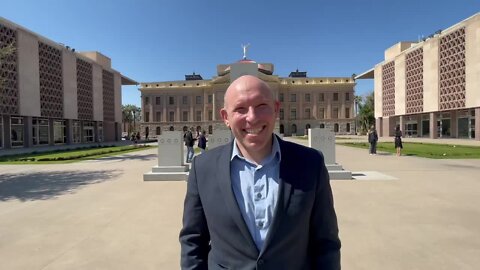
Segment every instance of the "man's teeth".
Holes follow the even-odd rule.
[[[258,128],[256,129],[246,129],[246,132],[249,134],[258,134],[262,129],[263,128]]]

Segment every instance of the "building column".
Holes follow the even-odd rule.
[[[432,139],[436,139],[438,137],[437,134],[437,117],[434,111],[429,114],[430,118],[429,125],[430,125],[429,129],[430,133],[430,138]]]
[[[480,106],[479,108],[475,108],[475,140],[480,141]]]
[[[32,117],[30,116],[25,116],[23,117],[24,133],[24,147],[28,148],[33,146],[33,141],[32,126]]]
[[[66,135],[66,144],[71,145],[69,144],[73,144],[73,120],[71,119],[67,119],[65,122],[66,127],[65,128],[66,132],[65,137]]]
[[[95,121],[94,124],[94,142],[98,143],[99,141],[99,131],[98,126],[99,122],[97,121]]]
[[[212,121],[216,121],[216,94],[214,91],[212,94]]]
[[[4,146],[3,144],[4,149],[10,149],[11,147],[11,120],[9,115],[0,115],[0,117],[3,117],[3,132],[4,132],[3,140]]]
[[[49,145],[53,145],[55,144],[54,135],[54,119],[50,118],[48,119],[49,129]]]
[[[158,121],[163,122],[164,125],[166,123],[168,118],[167,113],[167,96],[163,96],[161,100],[162,104],[162,115],[161,120]]]
[[[190,96],[190,118],[191,122],[195,122],[196,118],[195,120],[195,111],[194,109],[195,105],[194,100],[195,102],[195,98],[194,96]]]
[[[379,138],[380,137],[383,137],[384,132],[383,131],[383,121],[382,117],[378,117],[380,118],[376,118],[375,121],[376,122],[375,125],[377,127],[375,127],[378,133]]]
[[[455,111],[451,111],[450,114],[450,121],[451,125],[450,130],[450,137],[453,138],[458,138],[458,127],[457,112]]]

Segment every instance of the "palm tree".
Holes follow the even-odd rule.
[[[367,132],[370,126],[374,125],[375,121],[374,112],[374,93],[372,90],[372,92],[368,94],[365,98],[364,102],[360,103],[359,113],[358,117],[359,117],[361,133],[364,134]]]
[[[141,113],[141,109],[135,105],[129,104],[125,104],[127,105],[122,105],[122,119],[124,126],[124,130],[128,131],[129,136],[132,132],[137,132],[136,122],[139,122]],[[133,126],[132,124],[133,121]]]

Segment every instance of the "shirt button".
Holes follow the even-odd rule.
[[[258,261],[258,265],[263,265],[264,264],[264,260],[263,259],[259,259]]]
[[[262,194],[261,193],[257,193],[256,195],[257,199],[258,199],[262,198]]]
[[[264,224],[261,220],[260,222],[257,223],[257,227],[260,228],[262,228]]]

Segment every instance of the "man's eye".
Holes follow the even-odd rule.
[[[243,108],[237,108],[234,110],[235,112],[243,114],[247,112],[247,109],[242,107]]]

